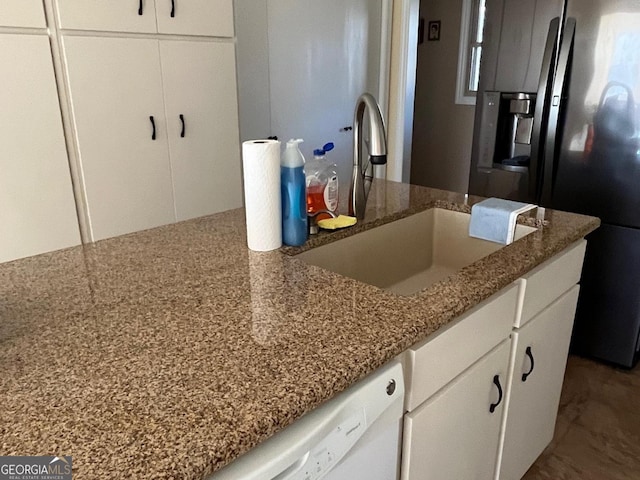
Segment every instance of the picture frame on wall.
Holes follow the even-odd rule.
[[[440,37],[441,21],[437,20],[439,21],[429,21],[428,24],[428,41],[439,41]]]

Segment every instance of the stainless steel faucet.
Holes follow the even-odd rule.
[[[380,109],[374,97],[370,94],[364,93],[357,99],[354,116],[354,146],[353,151],[354,159],[352,179],[349,198],[349,215],[360,219],[364,218],[367,200],[373,179],[373,165],[385,165],[387,153],[385,127]],[[369,151],[366,165],[363,161],[362,140],[363,121],[366,110],[370,133],[370,137],[367,143]]]

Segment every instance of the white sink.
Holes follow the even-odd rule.
[[[500,249],[503,245],[474,238],[468,236],[470,215],[439,208],[434,208],[307,251],[295,256],[305,262],[401,295],[411,295]],[[516,241],[537,229],[517,224],[515,235]]]

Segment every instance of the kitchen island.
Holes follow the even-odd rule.
[[[157,478],[202,479],[338,393],[597,228],[597,218],[547,210],[544,224],[535,232],[412,296],[399,296],[307,264],[291,254],[434,207],[471,211],[464,195],[391,182],[376,181],[370,195],[366,219],[350,229],[316,236],[303,248],[260,253],[247,250],[243,210],[236,210],[0,265],[0,455],[72,455],[74,479]]]

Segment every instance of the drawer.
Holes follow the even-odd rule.
[[[405,399],[405,409],[411,411],[435,393],[509,336],[515,317],[519,289],[517,283],[510,286],[493,296],[419,343],[408,349],[404,354],[406,394]]]
[[[57,0],[57,6],[60,28],[65,29],[97,31],[173,34],[230,37],[234,37],[233,8],[233,0],[177,0],[173,2],[166,0],[156,2],[148,0]]]
[[[59,0],[56,2],[60,29],[67,29],[120,32],[157,33],[155,5],[154,0]]]
[[[579,282],[586,246],[586,240],[581,240],[529,272],[520,279],[520,288],[517,312],[514,326],[518,328],[522,326],[572,287]]]

